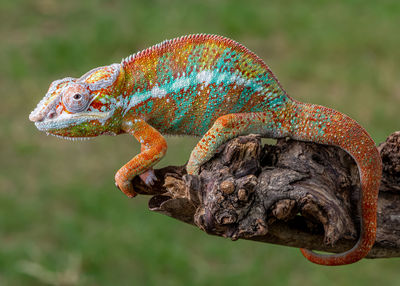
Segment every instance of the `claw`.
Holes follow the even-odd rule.
[[[153,186],[155,181],[157,181],[158,180],[154,173],[154,171],[151,167],[151,169],[149,169],[145,172],[139,175],[139,176],[144,183],[149,187]]]

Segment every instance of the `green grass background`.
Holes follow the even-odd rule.
[[[289,94],[299,100],[322,104],[341,110],[359,121],[378,143],[393,131],[399,130],[400,84],[400,1],[353,0],[333,1],[324,0],[250,1],[207,0],[197,1],[161,0],[135,1],[109,1],[1,0],[0,5],[0,253],[0,285],[327,285],[400,285],[400,259],[364,260],[351,266],[330,268],[313,265],[305,260],[297,249],[244,241],[233,242],[208,235],[192,227],[147,210],[146,198],[128,199],[115,189],[113,177],[116,170],[139,151],[139,146],[130,136],[100,137],[93,141],[74,143],[39,133],[27,117],[45,93],[51,81],[67,76],[77,77],[95,67],[119,61],[130,54],[166,39],[190,33],[213,33],[228,36],[246,45],[267,62]],[[196,139],[170,138],[168,154],[160,165],[183,164],[187,159]]]

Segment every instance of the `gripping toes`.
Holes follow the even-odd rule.
[[[156,180],[157,182],[157,176],[156,178],[153,168],[149,169],[143,173],[139,175],[139,176],[144,183],[149,187],[155,184],[154,183]]]

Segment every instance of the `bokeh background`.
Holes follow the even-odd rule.
[[[209,236],[193,227],[147,210],[146,198],[127,199],[114,186],[114,172],[139,151],[139,144],[128,136],[102,137],[86,142],[65,141],[39,133],[28,119],[29,113],[46,92],[51,81],[67,76],[78,77],[92,68],[120,61],[124,57],[166,39],[190,33],[212,33],[224,35],[243,43],[267,62],[289,94],[299,100],[326,105],[341,110],[359,121],[377,142],[381,142],[392,132],[400,129],[400,1],[376,0],[245,1],[211,0],[181,1],[175,0],[111,1],[1,0],[0,7],[0,285],[326,285],[400,285],[400,259],[364,260],[351,266],[330,268],[313,265],[305,260],[297,249],[244,241],[231,242],[225,239]],[[196,142],[195,138],[178,138],[170,137],[168,154],[159,166],[185,163]]]

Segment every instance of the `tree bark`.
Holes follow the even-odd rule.
[[[149,201],[149,209],[196,226],[209,234],[226,237],[233,240],[244,239],[331,252],[343,252],[353,246],[358,239],[359,223],[359,200],[360,190],[358,169],[353,159],[344,151],[336,147],[283,139],[277,140],[276,145],[262,145],[259,135],[249,135],[233,139],[225,144],[215,156],[201,167],[200,174],[195,176],[186,174],[185,166],[169,166],[155,171],[158,181],[149,189],[138,177],[133,180],[134,189],[140,194],[152,195]],[[389,136],[387,140],[378,146],[383,162],[383,174],[378,203],[378,225],[376,241],[367,258],[400,257],[400,130]]]

